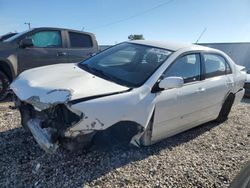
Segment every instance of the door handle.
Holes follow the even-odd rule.
[[[202,93],[206,91],[206,88],[201,87],[199,88],[198,88],[196,92],[198,93]]]
[[[68,54],[65,52],[58,52],[57,54],[58,58],[60,56],[66,56]]]

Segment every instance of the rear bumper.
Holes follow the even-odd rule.
[[[245,95],[246,97],[250,97],[250,83],[245,83],[244,87],[245,91]]]
[[[236,104],[240,103],[240,102],[242,99],[244,95],[245,91],[245,89],[243,88],[241,89],[237,92],[235,94],[234,104]]]

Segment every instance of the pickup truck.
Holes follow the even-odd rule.
[[[54,64],[65,63],[72,63],[79,62],[87,58],[93,54],[98,52],[98,45],[94,34],[92,33],[79,31],[68,29],[45,27],[40,28],[34,28],[24,32],[19,33],[7,39],[0,43],[0,100],[2,100],[7,96],[8,92],[9,85],[20,73],[24,71],[32,68]]]
[[[5,34],[0,36],[0,42],[5,40],[17,34],[18,33],[10,33],[12,32]]]

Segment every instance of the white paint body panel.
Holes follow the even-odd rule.
[[[154,111],[153,131],[151,139],[152,143],[190,128],[214,119],[218,116],[220,110],[227,96],[230,92],[234,93],[243,88],[244,81],[246,80],[246,75],[242,74],[236,67],[234,63],[227,55],[222,52],[205,47],[194,45],[172,45],[175,51],[155,72],[141,87],[135,88],[130,91],[125,92],[128,88],[92,75],[72,64],[54,65],[30,70],[23,73],[11,84],[11,87],[19,98],[24,101],[33,96],[39,96],[44,102],[48,101],[53,105],[53,101],[65,103],[71,100],[76,99],[117,92],[124,92],[121,93],[79,102],[68,107],[72,109],[83,113],[84,117],[80,122],[67,131],[72,132],[102,130],[106,129],[118,122],[123,121],[132,121],[137,123],[146,129]],[[218,53],[226,57],[232,69],[233,74],[222,76],[212,78],[187,84],[180,88],[170,89],[155,93],[151,92],[152,88],[169,65],[178,57],[182,54],[187,52],[202,51],[208,50]],[[63,102],[59,95],[53,96],[48,96],[48,91],[64,89],[71,91],[70,99]],[[153,43],[140,41],[135,43],[150,45],[163,48],[166,47],[171,50],[171,45],[165,45],[161,43]],[[237,96],[237,102],[242,98],[242,91]]]
[[[246,83],[250,83],[250,74],[247,74],[247,76]]]
[[[52,100],[57,100],[55,96],[48,96],[47,93],[54,90],[71,90],[71,96],[70,100],[105,94],[116,92],[125,91],[129,89],[129,88],[122,86],[106,80],[102,79],[87,72],[81,69],[75,64],[59,64],[55,65],[46,66],[28,70],[19,75],[18,79],[14,80],[14,81],[11,85],[11,89],[13,89],[16,94],[20,99],[25,100],[33,96],[39,96],[45,102],[54,102]]]
[[[129,92],[122,93],[120,94],[103,97],[92,100],[87,101],[73,105],[71,108],[78,110],[84,113],[88,118],[84,120],[84,122],[78,124],[70,130],[102,130],[107,128],[120,121],[132,121],[136,122],[141,125],[146,126],[153,112],[154,108],[154,102],[155,94],[150,93],[150,88],[143,87],[141,88],[135,89]],[[96,121],[96,126],[91,128],[91,122]],[[97,126],[100,125],[99,120],[104,126]]]

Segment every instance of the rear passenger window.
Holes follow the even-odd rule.
[[[93,46],[93,45],[92,41],[91,36],[87,35],[88,34],[83,34],[71,32],[69,32],[70,44],[71,48],[89,48]]]
[[[232,72],[232,71],[228,63],[226,61],[226,74],[231,74]]]
[[[231,70],[228,64],[224,58],[222,56],[214,54],[204,54],[205,66],[205,78],[209,78],[223,75],[231,73]]]

